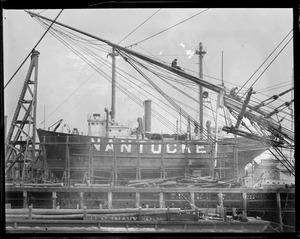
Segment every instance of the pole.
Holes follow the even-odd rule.
[[[202,140],[203,138],[203,88],[201,84],[199,84],[199,139]],[[201,41],[199,44],[199,51],[196,51],[196,54],[199,54],[199,77],[202,81],[203,79],[203,58],[206,53],[207,52],[203,49],[203,45]]]
[[[115,57],[119,55],[115,52],[115,48],[113,46],[112,51],[112,52],[113,53],[109,54],[112,58],[112,97],[111,114],[111,118],[113,122],[115,119],[116,109],[115,111],[116,99],[116,67],[116,61]]]
[[[35,159],[35,155],[36,139],[36,124],[37,106],[37,96],[38,78],[38,58],[40,53],[36,51],[33,51],[32,56],[32,58],[34,58],[35,71],[34,74],[34,83],[33,81],[34,87],[33,106],[33,119],[32,138],[32,153],[31,155],[32,159]]]

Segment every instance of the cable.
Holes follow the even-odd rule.
[[[126,36],[119,42],[116,44],[119,44],[132,34],[134,32],[145,23],[157,13],[162,9],[160,9],[158,10],[153,14],[149,17],[137,27]]]
[[[149,37],[148,37],[145,39],[133,44],[126,47],[127,48],[131,47],[135,45],[138,45],[140,43],[150,39],[150,38],[154,38],[153,37],[158,35],[179,25],[199,15],[203,13],[209,9],[210,8],[208,8],[204,10],[184,20],[168,28],[153,35]]]
[[[264,73],[275,60],[285,48],[293,38],[292,36],[290,39],[284,46],[280,51],[275,57],[268,65],[264,70],[257,78],[254,82],[250,87],[252,87]],[[243,97],[245,94],[242,96]]]
[[[250,77],[242,86],[240,89],[241,89],[245,86],[256,73],[263,65],[271,56],[278,48],[282,43],[288,36],[291,32],[292,32],[293,28],[284,38],[277,46],[269,55],[265,60],[258,68]],[[237,92],[238,94],[240,90]]]
[[[5,84],[4,89],[5,89],[10,82],[11,82],[14,77],[18,72],[24,64],[34,50],[39,44],[46,34],[50,29],[62,12],[64,10],[62,9],[54,20],[50,25],[48,29],[46,31],[42,36],[40,39],[32,49],[30,52],[19,67],[7,83]],[[26,11],[25,11],[25,12],[29,13]]]

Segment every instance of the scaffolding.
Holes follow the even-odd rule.
[[[23,181],[25,175],[28,171],[27,166],[34,162],[36,158],[36,154],[38,150],[36,148],[36,125],[37,103],[38,68],[38,57],[40,53],[33,49],[31,56],[31,61],[16,108],[11,122],[9,130],[6,137],[5,144],[5,173],[6,175],[10,172],[14,165],[20,166],[19,170],[22,172],[20,176]]]

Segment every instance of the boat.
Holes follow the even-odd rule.
[[[260,137],[242,133],[239,137],[240,132],[236,130],[240,124],[252,91],[246,97],[244,101],[223,85],[219,86],[203,81],[201,75],[198,78],[188,74],[182,70],[162,63],[132,50],[122,47],[68,26],[55,22],[60,25],[103,42],[112,47],[112,53],[107,54],[112,58],[112,105],[111,110],[106,108],[104,114],[97,112],[88,115],[88,133],[84,135],[79,133],[78,129],[74,128],[72,133],[55,132],[59,125],[53,130],[37,129],[40,145],[40,169],[56,181],[62,181],[70,185],[82,182],[122,185],[126,184],[129,180],[136,180],[190,176],[188,175],[209,176],[226,181],[230,180],[238,182],[238,178],[243,176],[245,166],[257,156],[264,152],[274,141],[270,138],[261,139]],[[218,123],[213,127],[207,122],[207,136],[203,136],[204,127],[203,115],[199,117],[200,123],[195,120],[181,108],[154,83],[145,76],[153,87],[176,108],[187,121],[187,131],[183,134],[176,133],[171,135],[151,131],[151,103],[153,99],[144,101],[145,113],[137,119],[138,125],[134,131],[127,126],[115,121],[115,105],[116,97],[115,70],[116,66],[115,58],[122,50],[128,55],[122,57],[129,62],[129,54],[133,56],[162,68],[175,74],[186,78],[210,90],[217,92],[223,92],[224,104],[231,110],[241,111],[234,130],[233,126],[225,128],[226,133],[233,133],[238,136],[224,137],[219,136],[221,130]],[[259,108],[252,107],[249,113],[250,119],[260,122],[258,114],[267,115]],[[201,42],[198,53],[200,62],[206,52]],[[203,103],[201,99],[206,98],[208,93],[200,89],[200,108]],[[279,126],[271,120],[270,127],[276,130]],[[32,16],[48,20],[50,19],[28,12]],[[193,133],[191,123],[195,125]],[[222,104],[219,99],[218,108]],[[202,109],[199,114],[204,114]],[[15,167],[15,171],[21,170]]]
[[[8,134],[6,157],[6,176],[12,175],[13,182],[6,181],[7,231],[26,230],[18,227],[27,226],[29,231],[55,230],[60,231],[84,230],[105,231],[104,227],[114,225],[112,230],[136,231],[151,227],[157,232],[167,230],[206,232],[264,232],[270,225],[269,219],[255,216],[265,210],[271,210],[279,219],[280,231],[283,231],[281,203],[286,194],[294,194],[293,188],[286,188],[280,191],[272,190],[266,192],[263,188],[232,188],[234,183],[239,187],[239,179],[244,178],[246,166],[256,157],[271,147],[288,146],[293,137],[290,131],[277,122],[271,119],[273,112],[262,111],[264,104],[254,105],[249,103],[253,90],[249,89],[246,97],[240,97],[223,85],[217,85],[203,80],[200,67],[199,77],[193,76],[183,69],[162,63],[150,57],[75,29],[67,27],[106,44],[111,48],[107,57],[112,57],[112,107],[101,112],[88,113],[87,118],[88,133],[83,134],[76,128],[63,133],[62,119],[47,129],[36,127],[35,117],[18,120],[17,115],[22,108],[26,110],[25,116],[31,115],[30,108],[21,107],[26,101],[24,92],[32,85],[37,86],[37,79],[29,80],[34,68],[37,74],[37,59],[40,52],[32,51],[31,63],[20,98],[19,104]],[[125,61],[131,63],[134,57],[171,73],[173,77],[182,77],[199,85],[200,116],[198,122],[163,91],[149,77],[148,81],[176,110],[180,119],[176,126],[176,130],[172,134],[154,130],[150,125],[155,112],[150,105],[158,99],[150,98],[141,103],[144,107],[144,115],[140,114],[135,128],[116,121],[115,98],[116,89],[115,79],[116,55],[121,55]],[[215,126],[211,126],[210,121],[203,122],[203,101],[212,92],[202,91],[208,89],[217,94]],[[15,125],[21,124],[20,128],[25,133],[24,126],[32,123],[38,138],[33,135],[24,140],[16,133],[17,137],[12,138]],[[236,116],[235,122],[223,127],[218,124],[219,111],[223,106]],[[244,117],[264,130],[264,136],[242,131]],[[198,51],[201,67],[201,60],[206,52],[201,42]],[[266,198],[266,206],[260,209],[261,198]],[[185,119],[186,129],[181,129],[181,117]],[[28,12],[32,16],[48,21],[45,17]],[[36,95],[33,95],[33,107],[36,112]],[[57,223],[63,223],[65,227],[57,228]],[[178,210],[179,214],[174,216],[173,210]],[[286,203],[294,199],[286,197]],[[277,205],[273,202],[276,195]],[[64,27],[60,22],[54,22]]]
[[[68,169],[71,176],[70,180],[74,183],[79,183],[84,179],[84,175],[90,172],[92,176],[91,183],[103,183],[107,184],[113,180],[117,180],[121,185],[132,179],[148,179],[172,177],[178,177],[186,175],[196,174],[199,176],[206,176],[210,175],[210,167],[212,156],[212,144],[206,141],[192,140],[179,140],[177,135],[168,138],[163,136],[161,140],[151,138],[151,136],[137,139],[137,135],[129,135],[121,137],[115,136],[116,137],[95,136],[72,134],[48,131],[41,129],[37,129],[38,136],[47,157],[47,169],[53,173],[60,180]],[[219,153],[226,162],[224,169],[228,172],[223,180],[228,180],[233,179],[233,170],[228,166],[233,163],[234,155],[233,148],[236,144],[238,154],[239,174],[244,173],[244,167],[257,156],[265,151],[265,147],[256,141],[241,137],[237,139],[233,138],[220,139],[219,146]],[[103,129],[97,130],[106,134],[105,127],[106,119],[101,120],[94,114],[89,120],[89,124]],[[128,128],[115,125],[109,127],[109,131],[117,131],[120,129],[128,132]],[[186,135],[181,135],[180,138],[187,138]],[[65,167],[68,161],[69,169]],[[156,136],[161,134],[150,134]],[[112,175],[115,171],[116,175]]]

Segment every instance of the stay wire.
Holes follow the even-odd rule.
[[[240,88],[237,93],[241,92],[240,91],[250,80],[258,71],[271,56],[279,47],[283,42],[289,35],[293,30],[293,28],[284,38],[276,47],[269,55],[264,61],[257,69],[250,77]]]
[[[46,31],[35,45],[27,56],[16,71],[12,76],[9,81],[5,84],[4,89],[5,89],[12,80],[14,77],[18,72],[30,56],[35,49],[39,44],[44,37],[50,29],[57,19],[61,14],[64,9],[62,9],[54,20]],[[26,10],[25,12],[27,12]]]
[[[125,89],[126,96],[127,94],[130,98],[131,94],[128,95],[128,91],[126,91],[126,88],[122,88],[121,90],[123,91],[123,94]],[[167,127],[166,123],[167,122],[161,122],[164,123]],[[173,131],[174,133],[174,128]],[[83,57],[82,55],[81,57]],[[133,99],[135,99],[134,97]],[[161,115],[160,117],[162,117]],[[159,118],[159,115],[158,116]],[[160,119],[160,121],[161,121],[161,120]],[[170,127],[169,126],[169,128],[170,128]],[[171,128],[171,130],[172,130],[172,129]]]
[[[277,58],[280,54],[290,42],[293,38],[292,36],[290,39],[279,52],[274,58],[268,65],[264,70],[251,85],[250,87],[252,87],[259,79],[270,66]],[[242,97],[246,94],[245,92],[244,95]]]
[[[139,45],[138,44],[150,39],[156,36],[173,28],[193,18],[203,13],[209,9],[210,8],[208,8],[204,10],[184,20],[170,27],[155,34],[146,38],[146,39],[140,41],[126,47],[127,48],[131,47],[135,45]]]
[[[137,27],[126,36],[119,42],[116,44],[119,44],[123,41],[133,33],[139,28],[143,25],[150,19],[160,11],[162,9],[159,9],[144,21]]]
[[[168,96],[164,93],[162,96],[167,99],[169,103],[173,105],[177,110],[177,112],[182,114],[186,120],[189,120],[194,123],[198,123],[197,121],[186,112],[177,104]],[[148,81],[150,81],[150,80],[142,71],[137,68],[137,66],[130,60],[134,60],[135,59],[131,59],[125,52],[123,56],[121,52],[119,52],[120,56],[121,54],[123,58],[135,69]],[[162,92],[158,90],[158,87],[154,82],[150,83],[155,85],[155,89],[161,94],[162,94]],[[142,63],[141,65],[142,67],[149,71],[149,69],[145,66]]]

